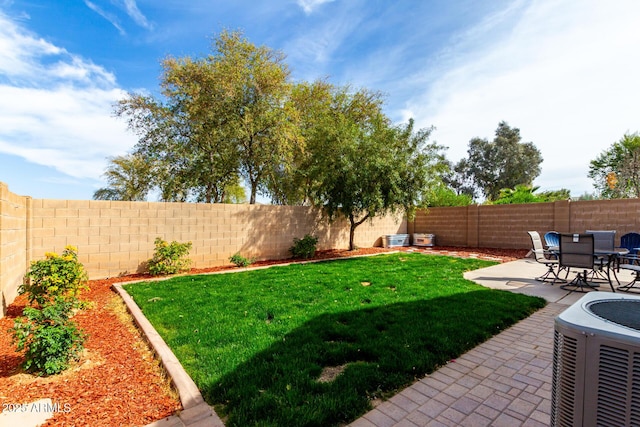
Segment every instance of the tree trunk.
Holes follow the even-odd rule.
[[[252,182],[251,184],[250,195],[250,199],[249,204],[253,204],[252,205],[256,203],[257,186],[258,185]]]
[[[212,184],[210,183],[209,182],[206,186],[205,203],[211,203],[212,199]]]
[[[357,226],[354,222],[352,215],[350,218],[350,225],[349,244],[349,250],[351,251],[355,250],[354,240],[355,230]]]
[[[353,214],[349,214],[350,226],[349,246],[349,250],[352,251],[356,249],[354,242],[355,233],[355,229],[360,225],[367,219],[369,218],[369,213],[367,213],[361,220],[357,221],[356,222],[355,218]]]
[[[256,202],[257,190],[258,186],[259,178],[254,173],[252,169],[249,169],[247,174],[247,178],[249,186],[250,195],[249,204],[254,205]]]

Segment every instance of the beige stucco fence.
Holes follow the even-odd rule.
[[[348,248],[348,223],[343,220],[329,223],[319,210],[310,207],[286,206],[66,200],[34,199],[12,193],[5,183],[0,182],[0,289],[2,297],[2,317],[6,306],[14,300],[30,262],[44,257],[45,252],[61,252],[67,244],[78,247],[79,257],[92,278],[103,278],[137,272],[153,254],[155,237],[160,237],[167,241],[192,242],[193,246],[190,255],[194,267],[206,267],[229,264],[228,258],[236,252],[259,259],[286,258],[293,239],[309,233],[319,237],[318,249]],[[640,199],[541,203],[537,204],[435,208],[418,212],[414,220],[409,222],[402,218],[386,217],[361,225],[356,232],[356,245],[362,247],[380,246],[382,235],[401,233],[428,233],[436,235],[436,245],[443,246],[488,247],[497,248],[529,248],[528,230],[570,232],[582,232],[588,229],[609,229],[618,231],[618,238],[626,232],[640,231]]]
[[[318,236],[318,249],[348,248],[348,221],[340,220],[330,223],[322,215],[320,210],[308,207],[286,206],[103,201],[34,199],[12,193],[6,184],[0,182],[0,288],[2,295],[2,316],[7,305],[15,299],[19,287],[31,261],[44,258],[45,252],[61,252],[67,244],[78,248],[79,257],[92,279],[111,277],[136,272],[153,256],[155,238],[160,237],[167,241],[192,242],[190,257],[193,266],[198,268],[229,264],[229,257],[239,251],[243,256],[261,259],[275,259],[289,257],[288,249],[292,246],[294,237],[301,238],[308,233]],[[380,246],[381,235],[407,232],[407,221],[403,218],[395,218],[390,216],[362,224],[356,231],[355,244],[361,247]]]

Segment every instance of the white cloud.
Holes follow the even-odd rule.
[[[12,21],[0,12],[0,78],[4,78],[14,85],[38,86],[61,79],[98,86],[112,87],[115,83],[115,78],[113,74],[87,60],[71,54],[64,49],[56,46],[30,33]]]
[[[69,55],[65,58],[49,67],[50,77],[54,79],[60,79],[77,83],[81,83],[96,87],[103,87],[108,88],[113,87],[116,83],[115,76],[100,66],[94,64],[74,55]]]
[[[32,77],[38,75],[39,71],[37,66],[32,60],[32,56],[40,56],[57,55],[64,51],[40,38],[26,34],[16,25],[6,17],[0,13],[0,76],[10,79],[14,79],[20,76]]]
[[[304,29],[286,43],[283,50],[288,53],[288,62],[295,64],[296,78],[303,80],[313,80],[317,78],[326,76],[335,61],[343,62],[346,58],[336,58],[336,52],[340,49],[362,22],[363,15],[356,13],[358,6],[354,3],[346,5],[347,7],[338,9],[329,20],[311,21],[305,25]]]
[[[153,30],[154,26],[139,9],[135,0],[120,0],[116,2],[111,0],[112,4],[121,9],[139,26],[148,30]],[[118,31],[121,35],[125,35],[126,33],[116,13],[106,11],[104,8],[89,0],[84,0],[85,5],[112,24]]]
[[[335,1],[336,0],[297,0],[297,4],[302,8],[307,15],[310,14],[317,8],[323,4]]]
[[[140,26],[151,31],[154,27],[142,13],[139,9],[137,5],[135,0],[124,0],[124,7],[127,14]]]
[[[126,152],[135,142],[134,137],[126,132],[125,124],[112,117],[112,104],[125,96],[125,92],[117,87],[114,76],[101,67],[68,52],[31,34],[0,13],[0,92],[0,152],[19,156],[32,163],[49,166],[71,177],[98,179],[105,168],[105,157]]]
[[[295,41],[297,46],[290,48],[296,57],[304,57],[316,66],[326,63],[334,54],[335,50],[339,48],[343,41],[353,30],[357,24],[357,18],[343,17],[343,19],[336,18],[312,29],[301,38]]]
[[[121,35],[125,35],[126,33],[124,29],[121,25],[117,17],[113,14],[105,11],[96,4],[88,0],[85,0],[85,5],[105,19],[111,23],[118,31]]]
[[[545,189],[572,188],[575,196],[592,189],[587,175],[589,162],[626,132],[640,130],[636,104],[640,96],[637,73],[640,68],[640,57],[635,53],[640,43],[640,34],[636,24],[640,16],[640,2],[619,0],[605,3],[597,0],[577,2],[566,0],[556,2],[534,1],[525,10],[515,9],[519,16],[505,15],[506,20],[516,19],[511,29],[496,34],[476,29],[470,33],[473,37],[460,39],[460,45],[452,47],[449,66],[432,84],[427,92],[408,101],[403,112],[404,117],[414,117],[420,126],[436,125],[434,139],[450,147],[449,157],[456,160],[466,155],[469,140],[474,137],[492,139],[498,123],[503,120],[520,129],[524,141],[531,141],[543,152],[543,173],[536,183]]]

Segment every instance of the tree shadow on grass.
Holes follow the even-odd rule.
[[[545,305],[544,300],[502,291],[480,290],[440,298],[368,308],[343,313],[322,315],[304,324],[215,383],[199,385],[205,399],[222,413],[228,415],[227,426],[330,426],[351,422],[371,408],[370,401],[375,398],[386,397],[456,357]],[[347,366],[331,383],[317,381],[324,367]]]

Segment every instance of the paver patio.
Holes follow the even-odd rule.
[[[530,279],[543,273],[547,268],[527,258],[466,273],[465,277],[485,286],[544,297],[549,302],[547,306],[444,366],[435,372],[416,382],[352,423],[350,427],[483,426],[548,426],[550,421],[554,323],[555,317],[585,294],[562,291],[558,285],[549,285]],[[630,276],[622,271],[621,280],[629,280]]]

